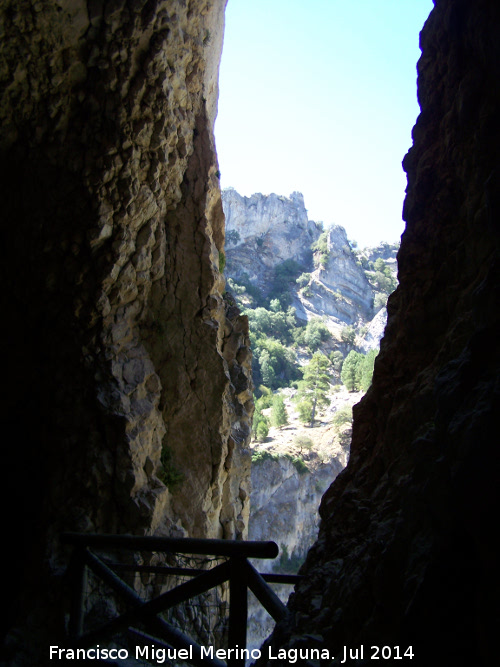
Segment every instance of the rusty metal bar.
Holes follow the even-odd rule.
[[[203,555],[226,556],[241,556],[249,558],[272,559],[276,558],[279,552],[277,544],[271,541],[251,541],[208,539],[182,538],[170,538],[150,536],[114,535],[82,534],[78,533],[65,533],[62,537],[63,542],[77,546],[98,549],[121,549],[143,551],[154,551]]]

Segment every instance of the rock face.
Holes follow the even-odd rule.
[[[252,484],[249,538],[257,540],[273,540],[286,549],[289,557],[304,558],[307,550],[316,537],[319,525],[319,516],[317,512],[322,494],[331,481],[347,464],[347,452],[341,448],[337,455],[324,462],[316,461],[310,472],[299,471],[289,458],[281,457],[275,460],[266,460],[252,465]],[[270,561],[269,565],[271,569],[274,563]]]
[[[303,197],[300,192],[293,192],[289,198],[275,194],[265,195],[258,193],[248,197],[241,196],[233,189],[226,189],[222,194],[224,211],[226,218],[226,233],[228,238],[227,253],[232,265],[232,274],[237,277],[246,272],[253,283],[265,288],[272,270],[279,264],[287,260],[292,260],[304,265],[310,264],[311,258],[310,245],[318,238],[320,231],[314,222],[308,220]]]
[[[245,450],[253,408],[247,320],[222,298],[224,282],[219,271],[219,257],[224,248],[224,226],[212,129],[216,111],[217,81],[225,0],[89,2],[63,0],[57,3],[3,2],[0,9],[1,40],[0,47],[0,173],[6,256],[2,263],[2,281],[9,323],[2,328],[8,353],[4,430],[18,435],[5,454],[14,487],[9,495],[15,527],[30,540],[16,564],[34,577],[22,591],[15,575],[19,614],[30,626],[22,649],[35,651],[40,633],[58,639],[63,619],[45,598],[59,599],[56,572],[65,561],[57,539],[63,530],[193,535],[201,537],[245,537],[248,514],[250,456]],[[166,489],[170,464],[185,478],[176,489]],[[26,662],[38,664],[34,654]]]
[[[363,321],[370,321],[373,316],[373,291],[350,246],[345,229],[335,225],[327,230],[328,261],[314,271],[311,246],[320,236],[323,227],[308,219],[302,193],[294,192],[288,198],[274,194],[269,195],[255,194],[250,197],[242,197],[233,188],[222,192],[223,206],[226,218],[228,275],[237,282],[243,277],[266,293],[273,282],[274,271],[282,262],[291,261],[298,263],[298,271],[313,272],[306,294],[299,289],[293,278],[289,283],[298,317],[306,319],[316,316],[326,316],[347,324]]]
[[[290,458],[283,456],[252,463],[252,480],[251,505],[249,525],[249,539],[258,540],[274,540],[280,547],[280,559],[273,561],[259,561],[258,566],[260,572],[282,572],[287,570],[296,573],[298,566],[304,559],[309,548],[317,538],[319,523],[318,509],[323,492],[346,465],[348,457],[348,448],[339,447],[324,461],[318,460],[317,454],[307,457],[307,466],[310,470],[299,469]],[[248,644],[250,648],[258,648],[272,630],[275,623],[260,604],[251,597],[249,609]],[[275,587],[275,591],[285,602],[292,591],[292,586],[280,585]]]
[[[358,321],[369,321],[373,315],[373,292],[363,270],[357,263],[348,241],[346,232],[343,227],[335,225],[328,229],[327,243],[328,253],[328,259],[324,267],[320,266],[314,273],[312,281],[309,286],[310,296],[302,300],[304,305],[315,314],[331,316],[350,325]]]
[[[495,436],[499,401],[498,316],[498,259],[500,202],[499,133],[500,98],[498,93],[500,8],[497,2],[483,0],[473,3],[439,0],[421,34],[422,55],[418,67],[418,94],[422,112],[413,131],[414,144],[403,162],[409,179],[404,214],[407,224],[398,258],[400,285],[388,302],[388,321],[370,390],[355,410],[350,462],[322,499],[320,535],[301,572],[307,576],[291,601],[291,624],[283,624],[272,637],[275,648],[308,645],[308,636],[340,657],[344,646],[413,646],[413,665],[490,665],[496,661],[498,629],[496,624],[499,583],[495,543],[499,501],[499,450]]]

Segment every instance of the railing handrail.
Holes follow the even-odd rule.
[[[62,537],[63,542],[74,547],[70,571],[74,586],[69,632],[76,646],[90,646],[127,628],[141,641],[148,641],[155,636],[162,645],[188,650],[188,662],[197,667],[245,667],[244,653],[238,653],[233,657],[229,651],[226,663],[204,655],[203,648],[193,639],[160,616],[163,612],[226,582],[229,584],[229,610],[227,631],[229,646],[245,649],[247,636],[248,590],[251,590],[270,615],[277,621],[285,619],[289,613],[285,605],[268,585],[272,581],[283,583],[296,583],[303,578],[299,575],[260,574],[248,559],[275,558],[279,552],[276,542],[183,538],[171,538],[147,536],[65,533]],[[91,571],[127,605],[124,610],[97,628],[84,631],[87,570]],[[111,563],[119,550],[142,551],[224,557],[224,561],[209,569],[172,567],[166,563],[161,565],[141,565],[137,563]],[[187,576],[187,580],[163,592],[159,591],[147,602],[118,574],[121,570]],[[132,629],[138,623],[142,630]],[[97,555],[93,549],[107,555]],[[147,634],[151,630],[155,635]]]
[[[62,537],[63,542],[74,546],[107,549],[112,549],[116,548],[130,550],[155,551],[201,555],[224,556],[242,556],[247,558],[274,559],[279,555],[279,546],[274,541],[254,541],[187,538],[174,538],[150,536],[117,535],[101,534],[64,533]]]

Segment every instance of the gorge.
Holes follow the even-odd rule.
[[[67,604],[63,586],[68,554],[58,539],[63,531],[243,538],[247,537],[250,460],[248,447],[253,409],[248,323],[223,297],[224,281],[220,271],[225,233],[213,132],[225,0],[62,0],[52,3],[4,0],[0,4],[0,172],[3,231],[2,285],[6,302],[3,339],[6,397],[2,404],[8,547],[15,547],[4,591],[9,618],[3,659],[7,665],[45,666],[48,643],[64,645]],[[421,34],[422,55],[418,65],[418,93],[421,112],[404,165],[409,180],[404,209],[406,225],[398,255],[399,286],[388,302],[388,320],[370,390],[355,411],[350,462],[322,497],[320,534],[301,571],[305,576],[290,600],[291,618],[277,627],[270,641],[274,655],[303,647],[326,649],[341,657],[343,645],[413,646],[413,665],[493,665],[497,657],[499,579],[497,541],[499,451],[495,439],[498,404],[498,257],[500,202],[499,130],[500,6],[492,0],[438,0]],[[169,461],[182,470],[185,483],[169,490]]]

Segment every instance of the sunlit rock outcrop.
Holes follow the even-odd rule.
[[[233,266],[233,273],[236,278],[243,273],[247,273],[251,281],[265,289],[274,268],[284,261],[291,260],[306,266],[311,260],[310,245],[319,237],[320,229],[313,221],[308,220],[303,197],[300,192],[294,192],[288,197],[273,194],[265,195],[257,193],[249,197],[240,196],[234,189],[227,189],[222,192],[224,210],[226,218],[226,227],[228,255],[231,259]]]
[[[324,265],[319,267],[314,271],[309,288],[309,296],[301,298],[303,306],[315,314],[331,316],[349,325],[361,321],[370,321],[373,315],[373,291],[362,269],[356,262],[356,258],[350,246],[345,229],[337,224],[328,229],[327,244],[328,258]]]

